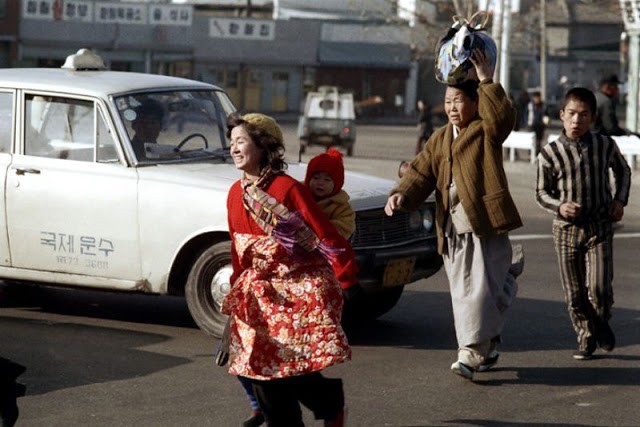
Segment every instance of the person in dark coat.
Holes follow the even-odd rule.
[[[431,106],[422,100],[417,100],[418,118],[418,138],[416,147],[415,154],[418,154],[424,147],[424,145],[429,138],[433,132],[432,115],[431,110]]]
[[[540,151],[543,142],[546,128],[549,121],[549,117],[545,103],[543,102],[541,93],[537,91],[532,94],[531,100],[527,106],[526,119],[527,129],[530,131],[535,133],[536,141],[536,156]]]
[[[617,75],[614,74],[601,79],[598,90],[595,94],[597,106],[597,112],[595,121],[593,125],[592,130],[597,133],[608,136],[619,136],[632,134],[631,132],[623,128],[619,125],[616,111],[619,95],[619,81]]]

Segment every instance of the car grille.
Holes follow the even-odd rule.
[[[355,248],[379,248],[411,243],[416,241],[423,240],[428,237],[430,233],[423,228],[417,230],[409,228],[409,213],[405,212],[395,212],[393,216],[388,217],[382,209],[368,211],[361,211],[356,213],[356,229],[351,239],[352,246]]]

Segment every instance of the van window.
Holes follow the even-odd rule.
[[[10,153],[12,144],[13,114],[13,94],[6,92],[0,92],[0,153]]]

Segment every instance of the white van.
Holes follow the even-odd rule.
[[[305,153],[307,145],[322,145],[326,147],[343,147],[346,151],[348,157],[353,155],[356,136],[355,114],[353,97],[352,93],[339,93],[338,88],[334,86],[322,86],[315,92],[311,92],[307,94],[304,113],[299,119],[298,128],[298,137],[300,141],[300,153]]]

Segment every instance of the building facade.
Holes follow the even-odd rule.
[[[101,55],[110,69],[164,74],[197,79],[224,86],[240,110],[258,110],[268,112],[299,112],[307,93],[321,84],[335,84],[345,91],[353,92],[356,100],[376,96],[383,98],[385,108],[408,111],[413,105],[406,105],[407,94],[415,92],[415,83],[408,79],[412,65],[407,31],[382,24],[371,26],[356,22],[339,24],[311,19],[274,20],[269,16],[235,16],[228,10],[197,8],[192,5],[85,0],[22,0],[19,23],[19,55],[10,66],[60,66],[68,55],[84,47],[91,48]]]
[[[174,75],[202,80],[224,86],[240,109],[270,112],[300,112],[307,92],[321,85],[334,85],[353,93],[355,101],[377,100],[377,113],[408,114],[414,111],[416,98],[421,98],[432,105],[440,105],[445,88],[434,79],[434,47],[451,23],[451,16],[456,13],[450,1],[415,0],[395,3],[384,0],[326,1],[304,0],[254,1],[237,0],[169,2],[102,0],[0,0],[0,67],[59,66],[70,53],[87,46],[100,54],[110,69]],[[623,28],[618,0],[605,0],[587,5],[574,0],[547,0],[546,42],[548,47],[546,75],[549,99],[557,98],[567,82],[591,87],[601,74],[619,71],[624,76],[616,43]],[[512,19],[510,88],[514,98],[521,91],[540,85],[540,1],[520,0],[520,10]],[[400,18],[408,11],[401,4],[411,4],[411,19]]]
[[[8,67],[17,60],[18,54],[19,17],[20,16],[19,7],[19,2],[8,0],[0,0],[0,67]]]

